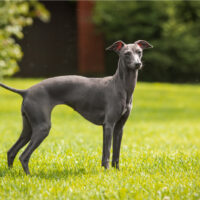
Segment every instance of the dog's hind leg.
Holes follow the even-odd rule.
[[[23,129],[21,134],[18,140],[17,141],[7,153],[7,155],[8,167],[12,167],[13,165],[14,160],[19,150],[28,143],[31,137],[31,133],[32,133],[31,127],[28,121],[28,120],[24,114],[23,115]]]
[[[26,115],[30,123],[32,130],[30,141],[24,152],[21,154],[19,158],[23,168],[26,174],[30,174],[28,165],[31,155],[34,151],[42,142],[48,135],[51,127],[51,112],[53,108],[53,105],[48,102],[48,98],[43,94],[43,97],[40,93],[39,95],[36,93],[33,98],[32,96],[31,99],[28,95],[27,98],[24,102],[24,104],[23,108]]]
[[[43,124],[39,124],[35,127],[33,127],[33,131],[29,145],[27,147],[20,157],[20,160],[24,170],[26,174],[30,174],[28,164],[30,157],[33,152],[42,142],[48,135],[51,127],[50,123],[41,123]]]

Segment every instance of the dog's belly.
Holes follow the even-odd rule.
[[[101,96],[98,98],[90,95],[90,97],[88,97],[89,95],[86,97],[88,98],[76,98],[67,102],[65,102],[65,104],[71,107],[80,114],[86,119],[91,122],[97,125],[101,125],[104,123],[105,113],[105,105],[104,101]]]
[[[93,123],[97,125],[103,125],[104,119],[104,112],[102,111],[96,110],[90,111],[86,112],[88,111],[83,111],[82,109],[78,110],[80,109],[75,109],[78,113],[82,115],[84,118]]]
[[[104,106],[101,104],[96,103],[95,105],[93,102],[93,105],[90,101],[86,101],[82,100],[80,104],[80,101],[76,102],[64,103],[67,105],[71,107],[86,119],[91,122],[97,125],[102,125],[104,122],[105,115]]]
[[[94,98],[94,95],[93,98],[90,94],[90,98],[76,98],[74,101],[66,102],[66,104],[73,108],[76,111],[80,114],[86,119],[91,122],[97,125],[102,125],[104,121],[105,113],[104,105],[105,107],[105,105],[100,96],[99,99]]]

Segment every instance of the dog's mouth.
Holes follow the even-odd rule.
[[[141,70],[143,67],[142,63],[139,65],[138,65],[134,63],[130,63],[127,65],[130,69],[135,70]]]
[[[142,65],[138,67],[135,67],[139,70],[141,70],[143,67],[143,65]]]
[[[134,67],[130,67],[134,70],[141,70],[143,67],[142,63],[140,66],[134,65]]]

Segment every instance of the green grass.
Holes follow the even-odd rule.
[[[33,154],[29,163],[31,174],[30,176],[25,176],[18,158],[24,149],[17,155],[13,168],[10,171],[7,166],[7,161],[6,152],[12,146],[19,136],[22,126],[20,113],[21,97],[15,94],[0,88],[0,199],[43,199],[129,199],[150,199],[155,200],[200,199],[200,104],[199,100],[200,94],[200,85],[177,85],[153,83],[138,83],[134,94],[133,109],[128,121],[125,127],[121,150],[120,171],[111,168],[106,171],[101,168],[102,138],[102,128],[94,125],[84,119],[70,108],[65,106],[59,106],[55,108],[52,114],[52,128],[50,134],[41,145]],[[39,81],[38,79],[8,79],[3,82],[17,88],[26,88]]]

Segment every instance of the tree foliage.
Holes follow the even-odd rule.
[[[7,75],[11,75],[19,69],[17,61],[18,61],[22,58],[23,54],[20,47],[16,42],[16,39],[23,39],[23,28],[32,24],[34,19],[32,18],[37,17],[43,21],[46,22],[49,20],[50,14],[43,5],[35,0],[29,1],[23,1],[19,0],[11,1],[5,0],[0,2],[0,78]]]
[[[141,76],[142,80],[149,81],[163,81],[180,82],[187,81],[194,82],[199,81],[200,75],[200,14],[200,2],[194,1],[177,1],[173,2],[165,1],[161,2],[153,1],[150,2],[146,1],[128,1],[122,2],[113,1],[109,2],[97,2],[94,13],[94,21],[102,32],[104,33],[106,39],[106,43],[109,44],[116,40],[122,39],[127,43],[134,42],[135,40],[142,39],[147,40],[154,45],[154,49],[145,52],[144,61],[144,67]],[[109,67],[111,62],[109,56],[107,63]]]

